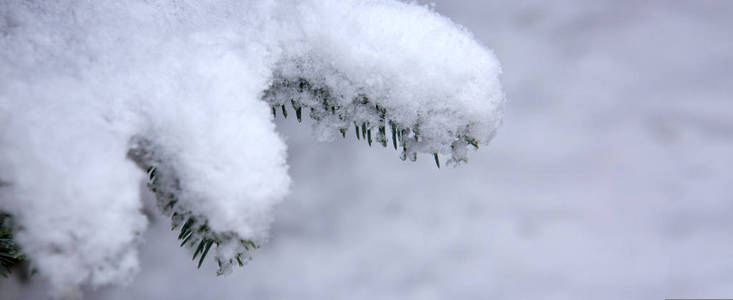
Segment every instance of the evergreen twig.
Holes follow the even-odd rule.
[[[13,228],[13,221],[11,216],[4,212],[0,211],[0,276],[7,278],[10,273],[11,269],[24,260],[24,256],[19,246],[15,241],[12,234]]]

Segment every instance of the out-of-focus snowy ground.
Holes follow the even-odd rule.
[[[475,33],[478,39],[495,51],[505,70],[502,79],[509,100],[503,128],[492,144],[471,155],[468,166],[436,170],[431,157],[421,156],[416,163],[401,162],[396,152],[353,140],[319,143],[311,137],[309,125],[297,123],[292,117],[277,124],[288,143],[290,170],[294,182],[291,194],[278,209],[269,244],[262,246],[248,266],[227,277],[216,277],[211,261],[197,271],[188,251],[177,247],[176,236],[162,217],[154,218],[141,249],[142,271],[129,286],[87,291],[86,299],[635,299],[733,297],[733,33],[733,1],[437,1],[437,10]],[[35,281],[25,285],[12,281],[0,281],[3,296],[12,299],[44,298],[45,292]]]

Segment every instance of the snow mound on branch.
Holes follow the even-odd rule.
[[[319,136],[330,136],[354,122],[384,143],[391,124],[405,156],[420,152],[450,152],[455,161],[465,160],[465,146],[489,142],[501,121],[501,109],[504,100],[497,78],[500,71],[497,61],[464,30],[424,7],[392,1],[233,1],[211,4],[194,1],[129,1],[122,4],[100,1],[10,1],[0,2],[0,182],[0,209],[10,212],[20,225],[16,236],[28,258],[59,293],[72,293],[82,284],[96,285],[125,282],[138,268],[135,246],[147,223],[140,211],[140,182],[154,170],[162,171],[149,179],[164,214],[171,215],[174,227],[186,221],[182,216],[195,219],[196,236],[186,227],[181,232],[195,237],[187,245],[202,242],[216,243],[216,259],[223,274],[235,257],[238,261],[247,242],[265,242],[273,208],[286,194],[289,187],[285,147],[272,122],[271,107],[288,103],[313,109],[309,115],[317,120]]]
[[[276,107],[283,105],[312,108],[311,116],[318,121],[316,125],[318,136],[327,140],[341,132],[351,132],[352,124],[374,130],[374,135],[383,145],[392,144],[403,151],[403,157],[414,156],[415,152],[436,153],[450,153],[453,162],[467,161],[466,146],[478,148],[479,143],[488,144],[501,124],[501,111],[505,100],[498,79],[500,68],[498,62],[490,51],[476,42],[469,33],[425,7],[390,1],[353,1],[325,0],[300,3],[293,14],[298,23],[292,38],[281,41],[284,53],[275,69],[275,83],[264,99]],[[390,127],[394,127],[393,142],[389,143]]]
[[[136,137],[143,137],[156,145],[150,156],[175,168],[177,207],[207,217],[211,231],[231,232],[243,239],[265,241],[273,207],[288,191],[285,145],[276,132],[266,104],[259,99],[271,73],[267,64],[269,52],[256,33],[235,33],[231,31],[254,26],[240,21],[261,8],[250,5],[211,6],[191,4],[133,2],[117,5],[106,2],[63,1],[39,4],[16,1],[0,3],[0,75],[0,180],[8,183],[2,190],[0,209],[10,212],[21,225],[16,236],[27,256],[42,276],[48,278],[58,294],[73,294],[80,284],[100,285],[127,281],[138,267],[135,251],[139,233],[146,228],[146,220],[141,212],[140,187],[146,173],[127,157]],[[217,18],[238,11],[244,12],[225,22]]]

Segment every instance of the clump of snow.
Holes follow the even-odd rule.
[[[371,146],[372,138],[385,146],[389,144],[402,150],[402,158],[415,157],[416,152],[451,154],[451,162],[467,161],[466,147],[478,148],[479,143],[489,143],[501,123],[501,114],[504,98],[498,79],[500,66],[491,52],[476,42],[469,33],[425,7],[392,1],[348,1],[326,0],[301,2],[294,9],[293,17],[297,23],[294,34],[281,42],[284,52],[275,68],[274,84],[265,97],[276,113],[291,106],[296,110],[309,109],[309,115],[317,121],[315,126],[319,137],[328,140],[339,133],[343,135],[355,126],[366,128],[363,133],[358,127],[354,132],[358,138],[366,133],[365,138]]]
[[[286,195],[289,185],[285,147],[272,122],[271,109],[290,104],[317,120],[318,135],[327,138],[355,125],[360,134],[387,146],[390,134],[404,151],[403,158],[420,152],[451,153],[453,162],[465,160],[466,146],[489,142],[501,122],[503,97],[497,77],[500,70],[496,59],[464,30],[425,7],[393,1],[231,1],[207,4],[196,1],[128,1],[123,4],[99,1],[10,1],[0,2],[0,181],[8,184],[0,189],[0,209],[13,214],[19,225],[17,238],[34,267],[61,293],[72,293],[80,285],[125,282],[138,268],[135,247],[147,223],[140,211],[139,182],[149,175],[149,186],[155,190],[163,213],[172,217],[172,225],[183,230],[184,243],[198,251],[202,242],[213,248],[222,274],[236,261],[249,258],[250,246],[265,241],[273,207]]]

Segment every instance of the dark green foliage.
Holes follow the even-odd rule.
[[[7,277],[9,274],[11,269],[22,261],[23,261],[24,257],[18,244],[13,239],[12,231],[13,227],[13,222],[12,217],[8,214],[0,211],[0,276]]]

